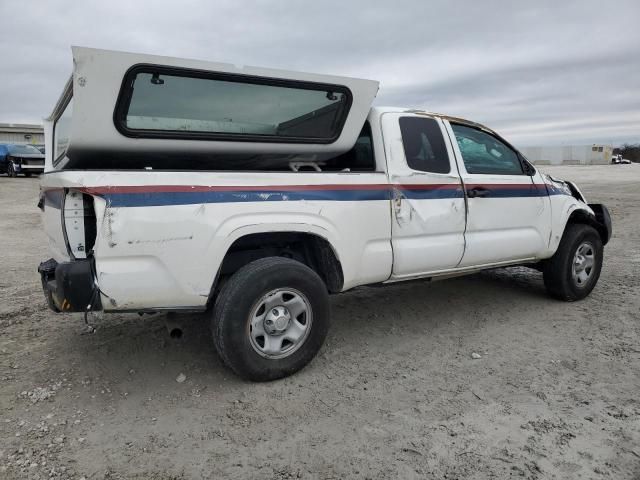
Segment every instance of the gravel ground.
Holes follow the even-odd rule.
[[[640,276],[640,165],[585,167],[541,167],[556,176],[577,181],[590,201],[606,203],[612,211],[615,234],[607,248],[601,280],[590,297],[578,303],[562,303],[546,297],[540,273],[522,268],[503,269],[440,282],[414,282],[381,288],[363,288],[332,298],[333,326],[322,352],[305,370],[290,378],[266,384],[245,383],[228,372],[215,355],[203,317],[182,317],[184,336],[179,340],[168,338],[163,316],[110,315],[96,320],[97,332],[87,335],[78,315],[55,315],[46,308],[35,268],[48,255],[37,209],[38,179],[0,177],[0,236],[3,273],[0,288],[0,478],[147,479],[206,478],[322,479],[451,478],[640,478]]]

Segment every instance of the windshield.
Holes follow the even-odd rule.
[[[29,145],[8,145],[7,147],[10,154],[17,154],[15,155],[24,154],[37,154],[41,155],[41,153],[38,149],[33,146]]]

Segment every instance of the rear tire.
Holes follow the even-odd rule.
[[[603,260],[603,245],[599,234],[593,227],[582,224],[569,224],[566,228],[556,253],[544,263],[543,276],[545,286],[549,294],[556,298],[566,301],[573,301],[582,299],[589,295],[595,286],[599,278]]]
[[[225,364],[241,377],[253,381],[268,381],[291,375],[306,366],[320,349],[328,332],[330,313],[328,294],[326,286],[318,274],[302,263],[283,257],[268,257],[251,262],[235,272],[222,288],[214,306],[211,324],[214,344],[219,355]]]

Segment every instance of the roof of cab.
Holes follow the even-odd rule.
[[[417,109],[405,107],[381,106],[372,107],[373,114],[381,115],[385,113],[407,113],[426,116],[443,119],[455,123],[461,124],[480,129],[499,136],[494,130],[480,123],[463,118],[441,113],[431,111],[422,109]]]

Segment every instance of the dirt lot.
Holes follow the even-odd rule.
[[[363,478],[640,478],[640,165],[542,168],[559,177],[577,180],[590,200],[607,204],[613,214],[615,235],[606,249],[605,265],[599,285],[588,299],[571,305],[547,298],[539,273],[522,268],[504,269],[441,282],[417,282],[381,288],[364,288],[332,298],[333,328],[319,358],[294,377],[266,384],[245,383],[221,367],[202,317],[183,318],[185,335],[179,341],[168,337],[162,316],[111,315],[98,320],[96,334],[86,334],[79,316],[54,314],[46,309],[35,268],[48,255],[37,209],[38,179],[0,177],[0,241],[3,248],[0,290],[0,478],[172,479],[177,478]],[[187,377],[181,384],[175,380],[181,373]]]

